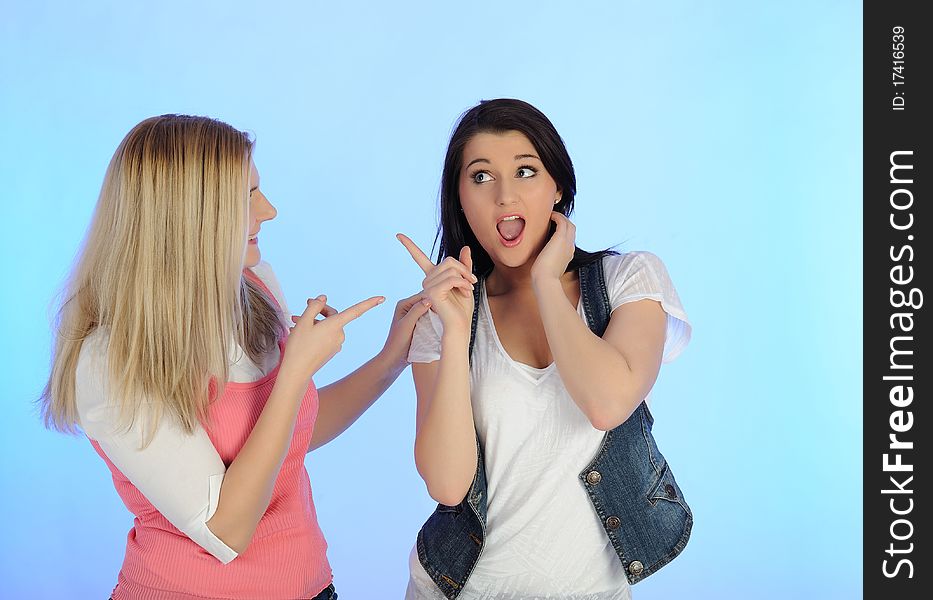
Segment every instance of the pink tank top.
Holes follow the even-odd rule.
[[[332,582],[332,572],[326,556],[327,545],[317,520],[309,478],[304,464],[319,406],[317,389],[311,381],[300,406],[290,447],[274,486],[269,506],[259,523],[249,546],[226,566],[176,528],[155,509],[138,490],[111,462],[95,441],[90,442],[110,468],[116,490],[129,510],[135,515],[134,526],[128,533],[125,558],[112,596],[114,600],[186,600],[193,597],[205,600],[234,600],[247,599],[292,600],[313,598]],[[260,380],[246,383],[227,383],[224,394],[209,406],[210,422],[203,425],[225,465],[230,464],[244,444],[257,420],[274,385],[285,348],[285,340],[280,340],[280,363]],[[270,299],[274,297],[263,284]]]

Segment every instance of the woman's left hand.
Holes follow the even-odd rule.
[[[407,358],[415,325],[419,318],[429,310],[429,305],[422,301],[423,297],[420,292],[398,302],[395,309],[392,322],[388,336],[381,353],[385,359],[399,371],[403,370],[408,364]]]
[[[574,254],[575,248],[575,226],[564,214],[552,210],[550,219],[556,223],[556,230],[539,254],[532,267],[531,274],[533,280],[558,279],[563,275]]]

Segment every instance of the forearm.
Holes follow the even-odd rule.
[[[256,423],[242,448],[227,469],[223,480],[217,509],[207,524],[214,534],[239,553],[247,547],[262,516],[268,508],[275,482],[291,442],[298,410],[310,379],[280,373],[273,389]]]
[[[406,365],[394,363],[381,352],[353,372],[341,379],[319,389],[319,409],[308,451],[321,447],[338,436],[357,420],[395,381],[404,369]]]
[[[441,357],[428,407],[416,433],[415,450],[415,460],[419,472],[426,484],[430,495],[441,504],[454,505],[460,502],[470,488],[476,469],[476,435],[470,396],[469,373],[469,335],[457,335],[445,332],[442,338]]]
[[[557,369],[568,392],[573,400],[596,428],[606,430],[624,421],[639,404],[638,390],[631,368],[623,354],[591,331],[568,300],[559,281],[555,280],[535,281],[533,285],[546,335]]]

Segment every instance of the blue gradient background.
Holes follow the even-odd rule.
[[[547,113],[564,137],[578,170],[578,245],[650,250],[664,259],[694,326],[694,340],[680,359],[663,367],[653,395],[657,435],[697,515],[692,540],[679,560],[634,588],[635,598],[852,598],[861,596],[861,3],[836,1],[615,3],[484,3],[371,5],[307,2],[258,8],[247,2],[186,3],[171,1],[144,7],[121,2],[5,2],[0,23],[0,166],[2,170],[5,271],[0,307],[3,390],[0,585],[4,598],[105,598],[116,580],[131,519],[111,485],[108,470],[86,441],[43,430],[30,403],[44,385],[49,357],[49,303],[83,237],[109,157],[124,134],[141,119],[168,111],[211,115],[255,133],[264,190],[280,211],[278,219],[263,226],[262,254],[276,269],[291,305],[324,291],[338,307],[377,293],[396,300],[417,290],[422,276],[392,234],[403,230],[427,249],[434,238],[440,170],[447,138],[457,115],[480,99],[504,96],[525,98]],[[417,531],[433,506],[413,466],[414,391],[408,372],[348,433],[307,459],[341,599],[401,598],[407,579],[406,561]],[[389,303],[350,326],[344,350],[315,378],[320,385],[342,376],[381,348],[391,311]]]

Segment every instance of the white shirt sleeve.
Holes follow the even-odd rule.
[[[270,264],[265,261],[260,261],[257,265],[250,267],[253,273],[257,275],[273,294],[274,298],[278,303],[287,320],[291,314],[288,310],[287,304],[280,284]]]
[[[684,350],[691,338],[692,328],[687,316],[665,266],[659,257],[648,251],[632,251],[621,255],[611,255],[604,258],[605,275],[612,311],[626,303],[647,298],[659,301],[667,316],[666,336],[662,358],[662,362],[666,363],[672,361]]]
[[[117,427],[119,408],[107,396],[107,348],[106,335],[98,331],[87,338],[82,347],[76,370],[76,399],[80,425],[89,438],[96,441],[109,459],[168,521],[224,564],[231,562],[238,554],[215,535],[206,524],[216,510],[226,467],[200,423],[192,435],[187,434],[169,416],[162,420],[150,445],[140,450],[151,417],[144,409],[129,430]]]
[[[443,330],[443,325],[439,316],[433,310],[429,310],[419,318],[414,329],[408,357],[408,362],[428,363],[440,360],[441,341]]]

